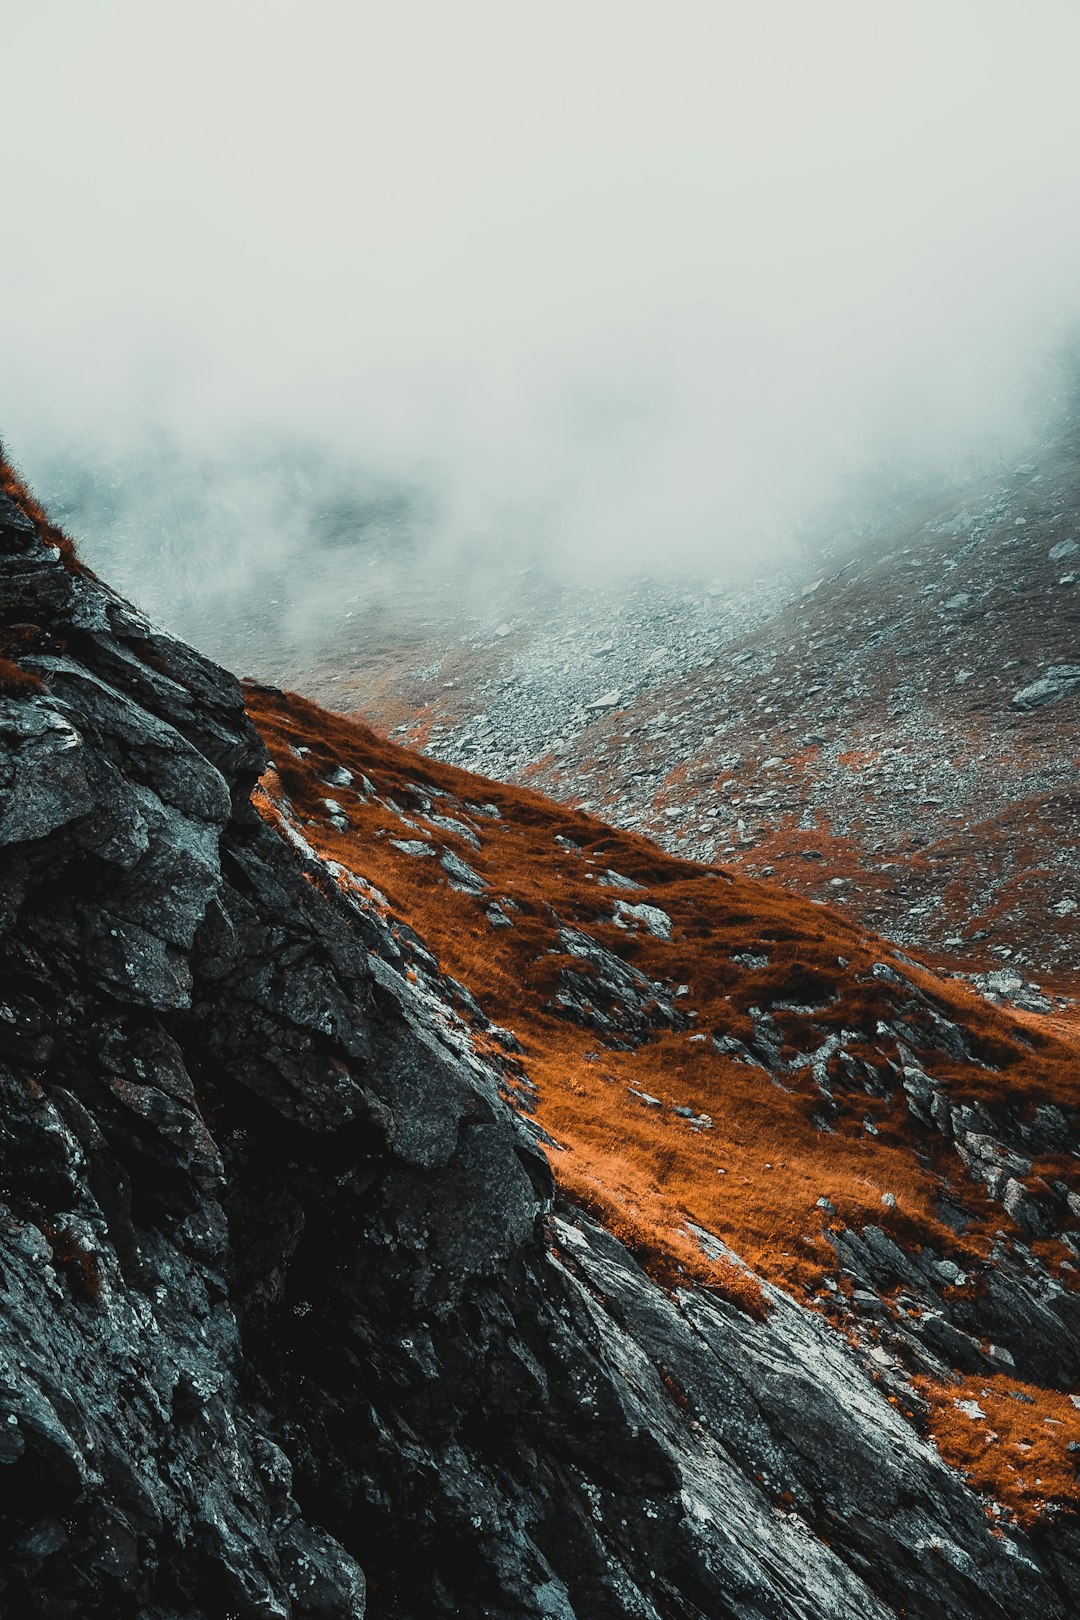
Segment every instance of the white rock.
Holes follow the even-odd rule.
[[[391,838],[390,843],[402,852],[415,857],[434,857],[435,851],[431,845],[418,840],[407,840]]]
[[[671,936],[672,921],[669,915],[661,909],[644,903],[635,905],[616,899],[614,920],[618,926],[628,926],[623,919],[630,918],[643,924],[654,937],[668,940]]]

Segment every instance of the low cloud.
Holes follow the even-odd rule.
[[[1031,433],[1058,383],[1047,362],[1076,326],[1080,227],[1073,205],[1080,112],[1071,80],[1080,42],[1080,13],[1073,4],[775,4],[553,5],[534,12],[502,4],[193,4],[174,14],[130,0],[52,0],[5,27],[8,49],[24,66],[0,113],[23,160],[7,170],[0,428],[27,473],[68,515],[93,561],[156,615],[236,664],[265,666],[268,635],[288,648],[318,641],[355,603],[405,611],[469,604],[506,573],[538,562],[563,576],[618,577],[630,571],[767,569],[815,514],[873,465],[948,477],[1008,455]]]

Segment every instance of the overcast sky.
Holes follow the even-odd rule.
[[[1077,312],[1080,263],[1080,7],[1075,0],[617,0],[393,0],[186,0],[35,0],[4,17],[4,241],[0,269],[0,432],[31,475],[57,450],[123,456],[153,426],[195,452],[250,436],[302,436],[395,477],[436,476],[452,491],[447,532],[512,531],[515,513],[542,513],[552,543],[584,557],[730,553],[768,544],[853,460],[870,453],[961,454],[1012,424],[1033,362]]]

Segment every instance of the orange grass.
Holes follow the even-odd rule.
[[[1069,1445],[1080,1447],[1080,1412],[1069,1395],[996,1375],[988,1377],[970,1376],[952,1383],[936,1383],[921,1377],[913,1381],[930,1406],[930,1431],[944,1459],[969,1476],[974,1486],[1008,1507],[1020,1522],[1029,1524],[1050,1506],[1080,1508],[1080,1485]],[[956,1403],[975,1403],[985,1417],[971,1416]]]
[[[45,544],[56,546],[66,566],[73,573],[91,574],[80,560],[73,542],[60,528],[51,522],[42,506],[30,492],[22,478],[0,449],[0,490],[15,502],[22,512],[36,524]]]
[[[25,670],[18,664],[0,653],[0,694],[15,695],[42,690],[43,684],[40,676],[30,671]]]
[[[837,754],[837,764],[853,771],[857,771],[876,762],[880,757],[878,750],[862,749],[848,749]]]
[[[639,836],[611,828],[521,788],[490,782],[382,741],[366,726],[324,712],[295,696],[251,689],[248,708],[275,761],[255,802],[270,822],[287,802],[313,848],[381,889],[394,916],[416,931],[447,973],[466,984],[490,1018],[513,1031],[524,1050],[519,1062],[537,1093],[536,1118],[559,1146],[549,1154],[556,1179],[570,1196],[592,1209],[660,1274],[698,1279],[761,1314],[760,1293],[738,1268],[711,1267],[686,1229],[688,1220],[718,1236],[756,1272],[804,1296],[826,1300],[825,1277],[837,1268],[818,1199],[825,1195],[836,1209],[831,1226],[879,1224],[910,1250],[925,1243],[975,1271],[1010,1220],[936,1132],[913,1121],[895,1074],[883,1069],[892,1097],[875,1096],[831,1066],[837,1111],[821,1129],[822,1101],[808,1068],[773,1078],[713,1048],[712,1031],[748,1041],[754,1031],[749,1009],[785,1001],[814,1006],[812,1014],[775,1012],[787,1057],[816,1049],[830,1032],[861,1031],[871,1064],[883,1045],[875,1027],[906,994],[871,976],[875,961],[894,961],[890,948],[832,911],[775,887],[668,856]],[[946,1017],[966,1030],[979,1063],[964,1063],[930,1050],[920,1059],[954,1101],[979,1099],[989,1110],[1023,1111],[1052,1100],[1074,1109],[1080,1092],[1080,1042],[1065,1019],[1045,1027],[989,1005],[966,986],[903,962],[897,968]],[[559,940],[560,923],[579,929],[655,980],[689,989],[675,1004],[693,1015],[688,1029],[656,1034],[634,1051],[619,1050],[551,1009],[568,958]],[[408,855],[390,841],[422,838],[461,857],[488,885],[481,898],[453,889],[439,860]],[[673,921],[670,941],[615,926],[615,899],[661,907]],[[321,781],[338,764],[368,776],[378,791],[375,800]],[[935,1202],[946,1184],[971,1219],[962,1236],[938,1219]],[[1063,1155],[1039,1168],[1080,1192],[1078,1161]],[[427,821],[420,798],[435,788],[431,811],[467,824],[471,839]],[[484,908],[501,897],[513,901],[512,928],[492,928]],[[711,1116],[712,1129],[697,1129],[673,1111],[677,1104]],[[642,886],[634,891],[599,884],[608,867]],[[342,805],[350,823],[343,833],[328,820],[327,797]],[[950,1445],[951,1393],[940,1424],[943,1451]],[[769,960],[751,968],[732,958],[748,951]],[[501,820],[482,814],[477,801],[497,807]],[[1001,1495],[1014,1492],[1011,1476],[1001,1476]]]

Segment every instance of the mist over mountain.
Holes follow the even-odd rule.
[[[1076,1620],[1080,1607],[1080,499],[1080,10],[1073,0],[765,0],[554,0],[538,9],[492,0],[190,0],[44,0],[6,19],[0,411],[0,1615],[43,1620],[719,1620]]]
[[[272,679],[378,634],[405,640],[429,628],[439,635],[521,612],[527,596],[554,600],[581,587],[616,601],[651,580],[662,590],[725,584],[736,590],[789,569],[799,556],[849,533],[871,533],[919,498],[961,493],[987,471],[1007,466],[1005,447],[1026,446],[1038,416],[1033,409],[1007,439],[986,443],[963,460],[868,458],[842,471],[810,504],[784,512],[755,548],[654,546],[613,552],[606,543],[575,553],[559,540],[562,515],[549,506],[506,503],[497,517],[468,528],[456,508],[456,492],[445,468],[392,472],[312,440],[246,438],[203,449],[163,435],[98,464],[90,447],[42,453],[37,463],[45,505],[55,520],[84,536],[87,560],[122,587],[152,618],[235,668]],[[1042,370],[1055,386],[1037,401],[1041,417],[1064,392],[1059,367],[1047,359]],[[605,537],[608,528],[597,513],[596,528]]]
[[[1080,1038],[1069,996],[1044,997],[1011,971],[963,983],[785,887],[688,860],[568,806],[415,754],[299,697],[236,679],[152,625],[97,577],[0,459],[0,1470],[0,1605],[28,1620],[460,1620],[764,1620],[1011,1620],[1022,1611],[1071,1620],[1080,1601],[1080,1173]],[[1080,686],[1077,669],[1055,671],[1024,701],[1052,716]]]
[[[682,5],[674,17],[597,1],[532,17],[480,0],[449,12],[425,2],[381,10],[323,0],[301,18],[291,5],[195,5],[171,20],[124,0],[84,6],[57,1],[11,21],[8,48],[31,69],[9,88],[0,117],[21,160],[5,178],[11,241],[0,320],[4,442],[35,486],[80,529],[87,555],[155,616],[229,662],[265,670],[264,647],[317,645],[359,595],[399,601],[429,584],[424,611],[462,610],[517,569],[542,565],[564,579],[618,578],[622,573],[769,571],[824,509],[835,510],[872,467],[894,480],[962,478],[1018,451],[1047,405],[1046,358],[1076,324],[1080,226],[1072,206],[1080,121],[1070,76],[1080,37],[1076,8],[1044,0],[1021,20],[1009,5],[797,6]]]

